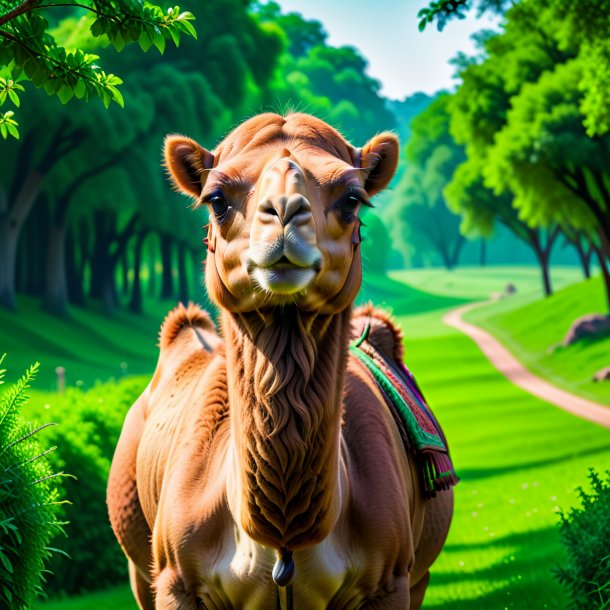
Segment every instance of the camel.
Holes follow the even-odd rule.
[[[126,417],[109,476],[107,500],[112,527],[128,559],[132,590],[141,610],[282,610],[420,609],[432,566],[445,541],[454,508],[451,488],[425,499],[419,466],[406,449],[379,386],[359,360],[349,355],[349,344],[366,323],[380,350],[402,356],[401,334],[386,315],[371,306],[355,311],[353,304],[362,281],[359,211],[390,182],[397,165],[400,144],[392,133],[377,134],[361,149],[353,147],[334,128],[312,116],[298,113],[282,116],[267,112],[239,124],[211,153],[187,137],[172,135],[165,140],[165,162],[175,186],[209,210],[205,279],[209,297],[219,307],[220,335],[208,314],[194,305],[180,306],[167,315],[160,333],[160,356],[152,380]]]

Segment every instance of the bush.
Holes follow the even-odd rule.
[[[0,396],[0,607],[18,610],[30,608],[35,595],[42,592],[41,584],[44,580],[42,576],[45,562],[50,558],[52,549],[48,547],[50,540],[62,529],[56,517],[58,511],[59,475],[54,473],[48,459],[51,450],[43,451],[37,441],[37,433],[49,424],[34,428],[25,423],[20,414],[21,408],[27,400],[26,391],[39,368],[36,363],[13,385]],[[0,384],[4,383],[5,370],[0,370]]]
[[[53,557],[49,567],[53,574],[48,580],[47,592],[72,595],[105,587],[125,581],[127,577],[126,560],[113,534],[108,517],[106,503],[106,487],[110,465],[126,412],[142,391],[147,381],[141,378],[128,378],[118,383],[112,382],[98,385],[87,391],[71,387],[63,395],[53,395],[48,405],[38,405],[39,412],[51,413],[54,420],[60,424],[51,431],[52,440],[59,448],[52,456],[53,467],[75,474],[75,479],[66,480],[63,488],[69,503],[63,506],[61,518],[70,523],[66,528],[68,538],[53,542],[70,557]]]
[[[578,491],[582,508],[572,508],[568,514],[561,513],[560,534],[561,540],[568,553],[568,565],[555,570],[556,575],[561,583],[567,588],[571,599],[570,607],[576,610],[592,610],[606,608],[610,605],[610,471],[606,473],[606,480],[602,479],[592,468],[589,474],[593,493],[588,493],[580,487]]]

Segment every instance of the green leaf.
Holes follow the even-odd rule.
[[[78,99],[82,99],[85,97],[87,90],[85,82],[83,79],[79,80],[74,88],[74,94],[77,98]]]
[[[10,90],[9,89],[8,94],[11,100],[16,107],[20,107],[20,102],[19,98],[15,92],[16,91]]]
[[[7,90],[2,90],[4,91],[0,91],[0,105],[4,104],[7,98],[8,92]]]
[[[104,34],[104,27],[103,20],[101,19],[96,19],[91,26],[90,30],[92,34],[94,37],[98,37]]]
[[[176,47],[179,47],[180,39],[180,34],[178,29],[174,27],[169,27],[169,32]]]
[[[197,39],[197,33],[193,25],[187,21],[185,20],[180,20],[179,23],[182,28],[189,34],[194,38]]]
[[[73,89],[68,85],[62,85],[57,94],[62,104],[65,104],[73,97],[74,93]]]
[[[109,88],[112,94],[112,96],[115,102],[119,104],[119,106],[124,107],[124,102],[123,97],[119,90],[112,86],[109,87]]]
[[[154,33],[153,43],[162,55],[164,53],[166,41],[162,33]]]
[[[138,39],[138,42],[141,48],[144,52],[148,51],[152,45],[152,39],[149,33],[145,31],[142,31]]]
[[[48,75],[47,70],[43,66],[39,64],[36,70],[31,79],[31,82],[38,88],[44,86],[48,79]]]
[[[0,123],[0,133],[5,140],[7,139],[8,135],[8,129],[6,124],[4,123]]]
[[[121,32],[122,31],[117,31],[115,35],[112,40],[112,43],[116,50],[119,52],[123,50],[125,46],[125,41]]]
[[[12,135],[15,139],[19,139],[19,132],[17,128],[14,124],[9,123],[8,122],[6,126],[10,135]]]

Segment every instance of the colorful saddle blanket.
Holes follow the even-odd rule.
[[[420,465],[426,498],[434,497],[437,491],[448,490],[459,481],[454,469],[445,437],[439,424],[426,402],[413,376],[402,362],[389,359],[377,350],[368,340],[370,326],[367,324],[361,337],[350,344],[350,352],[360,360],[372,374],[382,392],[398,428],[406,451],[415,455]]]

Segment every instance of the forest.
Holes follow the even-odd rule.
[[[389,308],[404,329],[408,356],[426,383],[455,443],[463,506],[423,608],[464,610],[517,609],[551,607],[602,608],[609,603],[610,562],[597,560],[609,549],[596,538],[582,555],[574,542],[588,526],[586,507],[597,506],[600,531],[610,531],[610,488],[602,474],[590,473],[593,495],[575,489],[586,480],[587,468],[610,457],[606,429],[553,408],[510,385],[465,338],[447,330],[445,314],[473,302],[488,304],[464,318],[496,335],[529,371],[577,396],[609,406],[608,384],[592,380],[610,366],[610,0],[437,0],[419,10],[420,30],[435,28],[445,32],[466,15],[494,14],[499,26],[475,34],[475,54],[455,53],[455,87],[389,100],[357,45],[332,46],[324,24],[265,0],[186,1],[172,8],[131,0],[88,0],[53,4],[38,0],[0,0],[0,351],[12,382],[15,368],[41,360],[0,398],[0,451],[0,474],[22,464],[37,487],[22,495],[13,493],[9,476],[0,479],[0,608],[132,608],[123,556],[106,521],[105,488],[112,455],[126,411],[148,382],[157,354],[154,344],[162,316],[177,303],[194,301],[213,311],[203,281],[208,213],[173,190],[162,162],[163,139],[169,134],[188,135],[210,150],[241,121],[260,112],[310,112],[332,125],[357,147],[380,131],[395,131],[401,140],[401,157],[393,183],[362,216],[364,284],[358,302],[374,301]],[[19,554],[20,534],[12,520],[30,505],[44,508],[27,527],[41,530]],[[570,345],[565,334],[588,315],[603,329]],[[504,427],[501,432],[484,428],[491,406]],[[25,394],[37,373],[41,387],[28,405]],[[32,574],[14,589],[13,571]],[[583,526],[572,506],[582,499]],[[568,568],[555,565],[568,554]],[[53,573],[39,579],[44,566]]]

